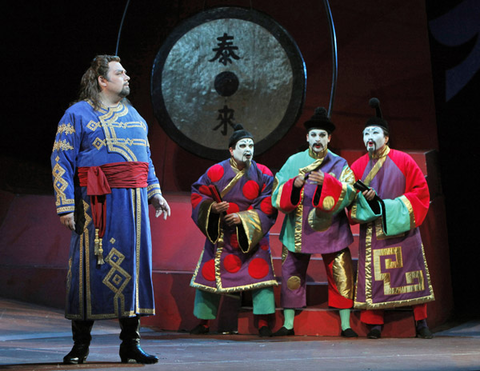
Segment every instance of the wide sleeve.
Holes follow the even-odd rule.
[[[301,189],[298,189],[293,186],[294,181],[299,172],[299,167],[295,165],[291,156],[287,161],[277,174],[276,173],[273,187],[272,204],[275,208],[286,214],[292,212],[301,203]]]
[[[200,230],[212,243],[216,243],[217,240],[220,234],[220,215],[211,212],[211,206],[214,201],[209,190],[208,186],[211,182],[208,176],[208,171],[203,175],[192,185],[191,190],[192,219]]]
[[[67,111],[61,119],[58,125],[52,152],[51,157],[52,176],[56,202],[56,209],[58,215],[74,212],[75,208],[75,190],[74,177],[76,169],[76,159],[79,152],[81,144],[82,128],[81,118],[76,116],[73,112]]]
[[[429,209],[430,197],[427,183],[424,175],[419,167],[411,157],[405,153],[401,153],[403,156],[399,158],[393,157],[392,159],[401,170],[406,179],[405,190],[404,194],[392,200],[388,199],[384,200],[388,235],[394,235],[406,232],[419,226],[423,223]]]
[[[337,180],[333,175],[326,173],[324,175],[324,180],[322,186],[317,187],[312,201],[314,207],[318,209],[319,211],[329,213],[334,215],[344,210],[353,200],[355,196],[355,192],[353,185],[355,181],[355,177],[353,172],[345,162],[340,176]]]
[[[361,192],[358,192],[354,201],[349,209],[349,217],[352,224],[370,222],[383,215],[383,226],[385,235],[392,236],[407,232],[421,225],[425,218],[429,207],[430,197],[427,183],[424,175],[421,170],[412,158],[408,154],[397,151],[392,154],[391,159],[400,170],[405,178],[405,188],[404,193],[392,199],[383,198],[382,211],[378,212],[374,211]],[[356,179],[360,179],[363,173],[364,168],[361,164],[356,162],[352,166]]]
[[[348,207],[348,216],[350,224],[361,224],[371,222],[380,217],[382,212],[377,211],[381,208],[379,207],[372,208],[371,203],[378,201],[374,201],[368,202],[360,191],[356,191],[352,203]],[[366,166],[368,162],[368,156],[363,156],[356,161],[352,164],[351,169],[353,173],[355,181],[361,179]]]
[[[272,204],[272,192],[274,180],[272,172],[265,165],[257,164],[259,172],[259,178],[258,183],[259,189],[259,193],[248,210],[241,211],[237,212],[241,220],[241,225],[237,227],[237,237],[240,248],[244,253],[248,253],[255,249],[263,237],[268,233],[270,229],[275,223],[278,213]]]

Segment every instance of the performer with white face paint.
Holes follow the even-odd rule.
[[[324,107],[317,109],[311,119],[304,123],[307,130],[306,139],[310,147],[305,151],[292,155],[276,175],[272,200],[272,204],[286,215],[279,238],[283,244],[282,268],[281,304],[284,309],[284,325],[273,335],[278,336],[294,335],[294,323],[295,309],[306,307],[306,274],[311,254],[322,254],[328,277],[328,302],[330,307],[339,308],[341,323],[341,335],[345,337],[357,337],[350,325],[350,309],[353,305],[354,283],[352,262],[348,245],[354,241],[345,212],[345,207],[349,205],[355,194],[353,187],[354,177],[345,159],[328,150],[328,145],[335,127],[328,117]]]
[[[238,141],[234,149],[230,147],[229,151],[231,155],[235,160],[237,162],[237,166],[245,166],[245,165],[249,166],[251,161],[253,157],[254,149],[254,141],[250,138],[245,138]]]
[[[376,111],[376,115],[367,121],[362,135],[368,153],[353,163],[352,168],[356,178],[361,180],[369,189],[358,193],[349,210],[351,221],[360,224],[359,260],[355,300],[355,308],[363,309],[360,319],[371,327],[366,337],[374,339],[380,338],[384,319],[384,309],[406,306],[413,306],[417,337],[429,339],[433,337],[426,323],[427,313],[426,303],[434,300],[434,296],[419,229],[426,216],[429,206],[429,192],[425,177],[415,161],[406,153],[392,149],[388,146],[389,138],[389,128],[387,122],[383,119],[378,99],[372,98],[369,103]]]
[[[380,126],[369,126],[364,129],[363,134],[364,141],[367,151],[372,154],[383,148],[387,144],[389,137]]]
[[[253,136],[238,123],[229,142],[230,158],[212,166],[192,187],[192,218],[198,227],[206,237],[205,244],[190,285],[196,289],[194,314],[201,322],[192,330],[191,334],[205,334],[209,332],[209,321],[216,318],[221,294],[225,294],[252,290],[253,312],[257,317],[260,336],[272,336],[267,316],[275,312],[273,286],[278,285],[273,269],[269,241],[269,230],[275,222],[278,213],[271,203],[271,195],[273,183],[273,174],[268,168],[253,161],[254,147]]]

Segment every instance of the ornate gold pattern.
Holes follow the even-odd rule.
[[[92,120],[87,123],[86,128],[87,128],[92,131],[94,131],[98,128],[101,127],[100,122],[96,122]]]
[[[388,238],[384,233],[383,228],[383,218],[382,216],[378,218],[373,221],[376,234],[376,239],[379,240],[384,240]]]
[[[220,218],[218,218],[215,233],[217,234],[214,236],[209,235],[210,228],[210,224],[209,220],[210,220],[211,207],[214,201],[208,199],[204,201],[199,205],[198,220],[198,224],[201,230],[208,239],[214,244],[216,243],[220,235],[221,230],[220,223]]]
[[[302,218],[303,214],[303,209],[304,209],[303,205],[304,189],[302,188],[300,196],[300,198],[302,201],[295,210],[295,225],[294,242],[295,252],[300,253],[302,249],[302,240],[303,222]]]
[[[120,266],[126,257],[115,248],[113,246],[110,252],[105,259],[106,263],[107,263],[112,267],[103,280],[102,283],[115,293],[114,300],[114,311],[119,317],[121,313],[125,312],[125,299],[123,293],[123,291],[132,278],[130,274]],[[120,303],[120,309],[119,306],[119,301]]]
[[[74,199],[66,199],[65,191],[69,185],[67,181],[62,177],[67,171],[58,163],[59,159],[58,155],[55,159],[56,163],[52,170],[52,174],[54,179],[53,183],[56,193],[56,200],[57,212],[59,212],[58,209],[61,205],[69,204],[70,205],[74,204]],[[74,206],[69,206],[69,211],[73,211]]]
[[[307,166],[299,169],[299,175],[300,175],[304,176],[305,174],[314,170],[320,166],[323,163],[324,157],[320,157],[322,158],[317,158],[314,162]]]
[[[287,288],[292,291],[297,290],[301,285],[301,280],[299,276],[292,276],[287,280],[286,285],[287,283]]]
[[[73,258],[70,258],[68,261],[68,267],[66,281],[66,302],[68,302],[69,294],[71,289],[72,273],[72,268]]]
[[[65,213],[74,212],[75,208],[75,206],[71,205],[73,206],[69,206],[61,207],[57,208],[57,212],[58,214]]]
[[[139,281],[140,277],[140,251],[141,247],[142,225],[142,210],[141,189],[137,188],[131,190],[132,201],[133,203],[133,210],[135,210],[136,228],[136,244],[135,248],[136,256],[136,267],[135,265],[136,272],[135,276],[136,278],[135,282],[136,304],[135,308],[140,308],[139,295],[140,289],[140,285]]]
[[[324,198],[322,205],[323,209],[329,211],[334,207],[335,203],[335,199],[332,196],[328,196]]]
[[[338,253],[333,262],[333,267],[332,269],[335,283],[340,294],[344,297],[348,299],[353,299],[354,292],[353,271],[352,260],[350,250],[347,248]]]
[[[54,143],[53,148],[51,152],[63,150],[61,151],[73,150],[74,148],[64,139],[65,140],[57,141],[57,139]]]
[[[287,247],[286,246],[282,244],[282,257],[281,255],[282,262],[282,266],[284,262],[285,262],[288,255],[288,251],[289,251]]]
[[[259,241],[263,238],[264,234],[262,228],[261,222],[257,211],[253,210],[245,210],[247,211],[238,212],[237,214],[240,219],[248,241],[248,247],[240,246],[243,253],[247,253],[253,250],[257,246]],[[237,236],[239,235],[238,226],[237,227]]]
[[[367,176],[364,181],[365,185],[369,186],[371,182],[383,165],[386,159],[386,157],[382,157],[376,162]]]
[[[105,140],[103,140],[99,138],[95,138],[95,139],[92,143],[93,146],[98,150],[100,150],[104,145],[105,147]]]
[[[353,172],[350,167],[346,166],[342,171],[341,175],[340,176],[339,181],[343,183],[346,183],[352,186],[355,182],[355,176]]]
[[[147,198],[149,199],[155,195],[157,194],[162,195],[162,194],[159,183],[155,183],[150,185],[147,187]]]
[[[328,148],[326,148],[322,151],[317,153],[318,152],[313,151],[311,147],[309,147],[308,152],[309,152],[309,156],[315,159],[322,159],[326,156],[328,152]]]
[[[75,129],[74,126],[69,123],[67,124],[61,124],[58,126],[56,136],[60,135],[61,134],[65,134],[69,135],[75,133]]]
[[[121,154],[127,161],[137,161],[136,155],[129,147],[134,145],[149,146],[148,141],[143,139],[119,138],[115,129],[140,128],[146,131],[147,129],[145,123],[132,121],[133,122],[118,122],[118,118],[128,114],[128,106],[121,103],[114,107],[102,107],[99,117],[100,123],[105,135],[106,140],[102,144],[107,146],[109,151]]]
[[[205,201],[200,204],[200,208],[198,218],[198,225],[205,226],[205,230],[202,230],[211,243],[215,244],[216,249],[214,259],[216,288],[195,282],[198,274],[199,274],[204,252],[203,249],[190,284],[190,286],[204,291],[221,294],[245,291],[266,287],[277,286],[278,282],[275,279],[252,284],[227,288],[223,287],[220,274],[221,262],[221,257],[224,247],[224,232],[220,225],[220,218],[218,224],[218,238],[214,241],[212,237],[208,235],[208,223],[212,202]],[[260,220],[256,211],[252,210],[248,210],[237,213],[240,218],[249,242],[248,250],[242,252],[247,252],[257,245],[260,240],[263,236]],[[245,173],[245,169],[239,170],[233,158],[230,158],[230,164],[236,173],[235,176],[224,189],[220,191],[222,198],[229,192]]]
[[[390,269],[401,268],[403,265],[403,259],[401,247],[392,247],[376,250],[372,250],[372,239],[373,233],[375,230],[377,240],[402,236],[406,233],[394,236],[384,236],[381,218],[377,218],[374,223],[367,223],[366,228],[365,251],[365,302],[357,301],[357,292],[355,295],[354,307],[358,309],[383,309],[414,305],[429,302],[435,300],[434,295],[424,251],[423,244],[421,245],[426,277],[421,270],[408,272],[405,273],[405,280],[407,285],[399,287],[391,287],[391,280],[390,273],[382,273],[381,264],[381,257],[391,255],[394,259],[385,259],[385,268]],[[430,294],[420,297],[411,299],[391,301],[378,303],[373,303],[372,296],[372,263],[376,281],[383,281],[385,295],[391,295],[424,291],[427,283]],[[377,156],[370,158],[379,158],[379,159],[366,178],[364,182],[368,186],[383,165],[390,150],[387,145],[383,152]],[[413,215],[413,208],[407,198],[401,195],[402,200],[411,214],[411,229],[415,228],[415,223]],[[354,220],[356,213],[356,203],[352,208],[351,215]]]
[[[373,228],[373,223],[369,223],[366,232],[366,238],[365,275],[365,290],[366,298],[365,302],[357,301],[357,297],[355,297],[354,307],[358,309],[383,309],[414,305],[429,302],[435,300],[430,278],[429,272],[424,253],[423,244],[421,246],[424,262],[427,282],[430,294],[422,297],[411,299],[392,301],[377,303],[373,303],[372,296],[372,289],[371,285],[372,281],[372,275],[371,271],[372,267],[372,248],[371,248]],[[407,283],[414,288],[417,284],[414,283],[415,280],[424,279],[423,274],[420,274],[416,271],[406,274]],[[413,292],[417,290],[407,288],[410,286],[403,286],[400,290],[405,290],[405,292]],[[389,265],[399,265],[398,261],[390,261]],[[398,260],[398,253],[393,252],[393,254]],[[375,272],[376,278],[378,274]],[[384,274],[380,272],[379,275]],[[395,290],[395,289],[396,288],[389,288]]]
[[[403,202],[407,209],[409,213],[410,219],[410,229],[413,229],[417,227],[416,224],[415,217],[412,204],[411,203],[409,199],[404,195],[403,194],[400,198],[401,201]]]
[[[245,168],[241,170],[238,170],[236,163],[233,159],[234,158],[230,158],[230,163],[233,169],[236,173],[235,177],[231,180],[227,186],[220,192],[222,198],[228,193],[243,176],[245,173]]]
[[[281,203],[281,196],[283,192],[283,190],[284,184],[281,185],[276,195],[275,199],[273,199],[273,195],[275,194],[276,190],[279,185],[279,181],[278,180],[276,175],[273,183],[272,198],[272,204],[276,205],[277,209],[281,210],[280,209]]]
[[[332,223],[332,216],[329,214],[320,210],[314,208],[309,212],[308,219],[308,223],[313,230],[321,232],[325,231],[329,229]]]
[[[108,256],[108,262],[112,267],[102,282],[115,293],[114,302],[114,313],[92,314],[92,294],[91,281],[98,273],[91,271],[91,263],[96,264],[90,259],[94,258],[89,243],[91,237],[87,227],[92,221],[87,212],[89,205],[84,201],[85,218],[86,218],[84,233],[80,235],[79,268],[79,315],[67,314],[67,318],[76,319],[86,318],[91,319],[98,319],[117,318],[121,316],[132,316],[137,313],[146,314],[155,314],[154,308],[139,308],[139,290],[140,258],[142,223],[141,189],[131,189],[131,196],[136,226],[135,233],[135,246],[136,262],[135,271],[130,274],[120,266],[124,257],[113,245]],[[127,161],[136,161],[136,156],[129,147],[136,146],[149,146],[148,140],[140,138],[118,138],[115,129],[140,128],[147,132],[147,127],[145,123],[136,121],[124,123],[117,122],[119,117],[128,115],[128,107],[121,103],[116,107],[112,108],[102,107],[99,111],[99,122],[90,121],[87,125],[88,129],[94,131],[98,128],[103,128],[106,140],[96,138],[93,145],[98,149],[107,146],[110,152],[120,153]],[[125,311],[125,299],[123,295],[123,291],[128,282],[132,280],[133,274],[135,278],[135,286],[133,290],[135,294],[135,310]],[[149,185],[150,195],[161,193],[159,183]],[[53,147],[59,149],[74,149],[58,141]],[[109,241],[112,245],[117,241],[112,237]],[[59,176],[63,175],[61,167],[58,171]],[[83,314],[86,305],[86,315]],[[60,181],[59,188],[63,186]]]
[[[379,249],[373,251],[373,261],[376,281],[383,281],[384,291],[384,295],[392,295],[423,291],[425,287],[423,272],[419,271],[406,272],[405,275],[407,285],[398,287],[391,287],[391,274],[382,272],[381,256],[392,256],[392,258],[385,258],[385,269],[398,269],[403,267],[403,259],[401,247],[391,247],[389,248]]]
[[[373,227],[373,223],[368,223],[366,229],[365,252],[365,273],[364,271],[365,279],[365,283],[366,301],[372,304],[372,295],[371,297],[372,289],[372,247]]]

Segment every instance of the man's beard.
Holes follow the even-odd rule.
[[[318,153],[322,152],[324,149],[324,148],[323,144],[319,143],[312,146],[312,151]]]
[[[245,167],[245,174],[247,179],[250,179],[251,160],[252,159],[247,159],[244,161]]]
[[[367,150],[371,156],[372,155],[375,153],[376,149],[377,146],[375,142],[371,143],[373,144],[371,146],[369,141],[367,144]]]
[[[127,97],[130,93],[130,87],[128,86],[124,86],[120,93],[119,92],[119,97],[123,98]]]

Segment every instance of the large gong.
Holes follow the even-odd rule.
[[[151,84],[152,100],[155,117],[168,135],[181,147],[201,157],[217,161],[225,159],[227,154],[228,140],[236,123],[240,123],[255,136],[255,154],[263,153],[281,139],[298,118],[304,103],[306,84],[306,71],[303,57],[293,38],[275,20],[261,12],[250,9],[231,7],[222,7],[204,11],[186,20],[174,29],[158,51],[153,66]]]

